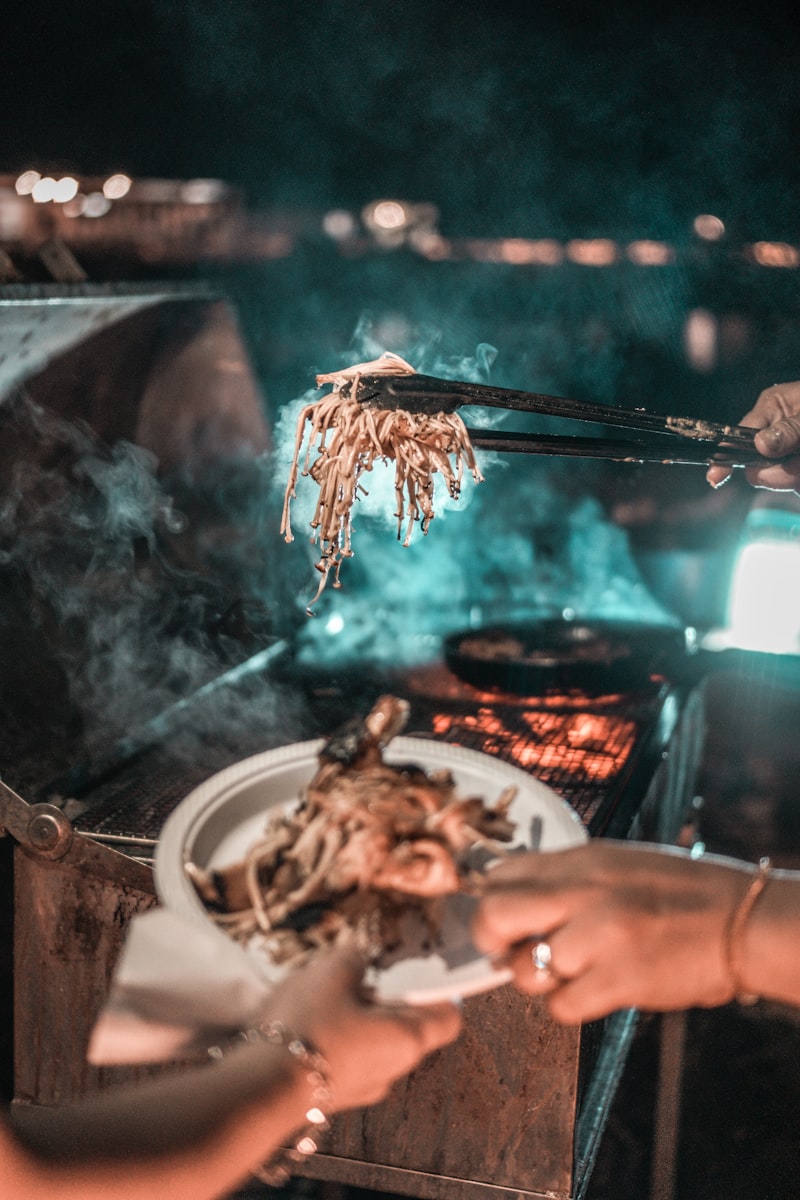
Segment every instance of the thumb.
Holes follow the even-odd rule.
[[[759,431],[755,437],[755,446],[758,452],[768,457],[783,457],[796,452],[800,447],[800,416],[788,416]]]

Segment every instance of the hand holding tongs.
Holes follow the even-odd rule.
[[[666,416],[639,409],[633,410],[469,382],[452,381],[415,373],[411,374],[367,374],[357,377],[357,399],[378,409],[402,409],[415,413],[451,412],[463,405],[496,407],[632,429],[644,436],[627,439],[549,435],[488,429],[467,428],[473,447],[498,451],[590,457],[617,461],[738,466],[780,461],[759,455],[754,446],[755,428],[709,422],[688,417]]]

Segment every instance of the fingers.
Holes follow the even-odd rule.
[[[563,921],[568,900],[564,893],[556,895],[541,893],[525,887],[516,887],[486,893],[473,919],[472,936],[475,944],[482,953],[489,955],[504,954],[510,947],[549,932]]]
[[[473,920],[472,935],[476,946],[486,955],[502,954],[514,945],[532,937],[545,934],[563,924],[576,902],[575,888],[570,882],[573,851],[514,855],[490,871],[486,879],[483,896]]]
[[[326,975],[351,998],[359,1013],[359,1019],[385,1024],[387,1036],[397,1032],[396,1027],[401,1025],[418,1047],[420,1057],[457,1037],[461,1027],[461,1013],[455,1004],[382,1006],[371,999],[366,989],[362,988],[364,959],[353,941],[335,946],[321,967]]]
[[[784,384],[777,384],[764,390],[759,396],[754,408],[744,415],[739,424],[759,430],[754,439],[756,449],[763,457],[788,460],[774,466],[757,465],[746,469],[745,475],[751,486],[781,491],[794,490],[800,486],[800,389],[800,380]],[[731,477],[732,471],[722,465],[708,468],[706,479],[712,487],[718,488]]]
[[[352,988],[357,986],[363,978],[366,965],[365,958],[354,937],[340,938],[332,947],[319,951],[313,961],[316,969],[329,974],[340,982],[342,986]]]
[[[346,941],[319,950],[308,964],[301,966],[287,978],[285,987],[302,996],[304,1008],[312,1007],[319,1010],[330,1005],[353,1002],[360,993],[365,969],[364,959],[354,941]]]
[[[713,466],[708,469],[706,473],[706,480],[713,488],[717,489],[727,482],[733,476],[733,471],[727,467],[721,466]]]
[[[552,1017],[561,1024],[570,1025],[577,1025],[599,1019],[621,1008],[631,1006],[615,993],[601,987],[590,971],[578,978],[568,981],[557,987],[548,998],[548,1009]]]
[[[383,1097],[393,1082],[414,1070],[427,1055],[456,1039],[462,1027],[461,1013],[455,1004],[444,1003],[430,1006],[399,1006],[363,1005],[359,1021],[357,1047],[351,1045],[347,1070],[356,1070],[360,1100],[368,1102],[372,1102]]]
[[[371,1104],[381,1099],[396,1080],[415,1068],[426,1055],[458,1037],[462,1017],[456,1006],[448,1003],[425,1006],[381,1005],[369,996],[363,985],[364,960],[351,943],[320,952],[311,963],[294,971],[272,998],[271,1014],[317,1045],[327,1061],[336,1110]]]
[[[745,476],[750,486],[776,491],[794,491],[800,488],[800,456],[788,458],[772,466],[750,466],[745,469]]]
[[[550,1015],[561,1024],[577,1024],[596,1019],[621,1006],[612,999],[607,992],[598,989],[598,984],[591,966],[572,975],[565,973],[569,968],[559,961],[559,949],[556,935],[543,944],[549,948],[550,959],[546,966],[542,966],[541,955],[542,941],[533,939],[516,946],[509,952],[508,961],[512,971],[515,987],[530,995],[545,998]]]
[[[753,423],[762,427],[755,437],[755,446],[758,452],[768,458],[779,458],[783,461],[772,466],[760,466],[748,468],[745,475],[754,486],[778,490],[794,490],[800,481],[800,383],[784,385],[776,385],[762,394],[754,412],[761,406],[769,421],[758,419]]]
[[[514,982],[519,989],[532,995],[541,996],[548,995],[564,981],[556,965],[551,941],[541,938],[530,938],[510,948],[507,957],[507,961],[512,973]]]
[[[625,973],[608,966],[608,954],[597,955],[595,945],[590,952],[583,938],[570,937],[569,930],[557,931],[547,939],[531,939],[512,948],[508,956],[515,986],[527,994],[544,998],[551,1016],[561,1024],[573,1025],[598,1019],[620,1008],[633,1006],[632,982]],[[543,966],[542,945],[548,947],[544,958],[550,960]]]

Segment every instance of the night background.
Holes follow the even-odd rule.
[[[358,558],[347,565],[347,586],[322,606],[353,633],[331,640],[328,623],[304,620],[310,551],[272,546],[276,517],[291,455],[296,413],[316,374],[393,350],[427,373],[678,415],[737,421],[766,385],[800,375],[800,154],[800,32],[781,10],[706,4],[372,2],[171,1],[85,3],[17,7],[5,22],[0,100],[4,114],[3,172],[105,177],[119,171],[141,180],[219,179],[237,191],[246,212],[284,248],[217,258],[87,260],[89,279],[207,281],[231,297],[258,379],[274,452],[238,490],[228,478],[213,497],[240,525],[258,511],[257,549],[222,571],[293,616],[315,655],[342,652],[403,658],[408,625],[435,638],[458,624],[550,610],[686,621],[703,628],[721,624],[733,552],[753,495],[741,478],[715,495],[699,469],[510,456],[487,459],[487,488],[465,490],[457,520],[444,518],[400,556],[382,521],[361,520]],[[399,199],[421,215],[421,238],[382,239],[367,223],[371,205]],[[348,241],[331,234],[331,213],[360,231]],[[525,417],[516,426],[558,433],[553,419]],[[612,250],[604,264],[580,258],[596,246]],[[663,262],[636,258],[635,247],[665,252]],[[479,540],[483,554],[471,562],[462,548]],[[556,258],[525,258],[531,248],[555,250]]]
[[[719,213],[734,238],[791,239],[797,232],[798,130],[797,30],[780,5],[746,8],[718,4],[460,3],[444,0],[370,3],[233,0],[153,0],[19,5],[3,22],[4,169],[42,163],[95,174],[114,170],[168,177],[216,176],[243,187],[256,207],[357,207],[383,194],[435,203],[447,235],[685,237],[697,212]]]
[[[247,206],[303,232],[288,260],[239,270],[234,281],[270,396],[280,404],[347,350],[358,326],[401,314],[406,349],[435,341],[444,355],[469,355],[483,342],[498,349],[493,382],[637,403],[656,378],[674,394],[649,398],[654,407],[724,408],[729,417],[745,411],[759,387],[795,371],[796,271],[753,270],[741,247],[761,240],[792,244],[798,233],[800,109],[797,26],[781,9],[702,4],[418,2],[280,4],[250,0],[126,3],[17,5],[3,30],[3,169],[177,178],[216,177],[242,190]],[[438,231],[446,238],[665,239],[677,252],[672,268],[592,270],[566,262],[559,269],[423,262],[405,252],[343,262],[320,231],[323,214],[340,209],[355,213],[384,196],[436,206]],[[727,363],[712,382],[684,369],[680,340],[685,313],[697,306],[714,308],[734,326],[743,313],[758,321]],[[714,214],[725,226],[721,243],[702,243],[692,230],[697,214]]]
[[[320,373],[395,350],[424,372],[628,407],[736,422],[770,383],[800,378],[800,23],[780,5],[477,0],[87,0],[7,5],[0,28],[0,172],[104,177],[121,171],[137,180],[220,180],[241,194],[243,208],[281,251],[190,259],[87,258],[90,283],[208,282],[231,299],[255,371],[271,447],[183,473],[125,440],[110,449],[86,427],[50,422],[46,407],[3,411],[35,467],[0,437],[0,773],[31,798],[51,757],[73,765],[76,752],[115,751],[181,698],[276,635],[289,641],[298,673],[414,667],[436,656],[447,633],[501,619],[621,618],[703,632],[722,623],[733,555],[750,510],[765,501],[741,480],[712,493],[700,468],[487,455],[484,485],[466,488],[456,512],[443,505],[429,534],[401,550],[382,515],[359,515],[355,558],[344,565],[342,591],[325,593],[317,621],[306,618],[316,553],[277,535],[298,407]],[[800,1168],[793,1132],[800,1106],[796,1017],[759,1010],[692,1014],[679,1171],[690,1200],[790,1197]],[[700,781],[709,849],[796,867],[799,857],[796,655],[789,654],[790,702],[760,656],[734,687],[721,671],[711,692],[709,748]],[[646,1194],[658,1025],[649,1022],[634,1055],[602,1150],[591,1200]],[[206,776],[204,753],[239,752],[239,734],[300,740],[307,712],[279,689],[265,701],[260,674],[249,691],[209,700],[206,718],[169,752]],[[129,343],[94,341],[54,375],[48,401],[66,378],[79,411],[93,373],[102,381],[105,416],[121,424],[141,399],[125,373],[148,375],[134,335],[152,330],[132,319]],[[420,206],[434,240],[384,242],[364,229],[365,211],[382,198]],[[580,260],[580,247],[596,238],[614,251],[606,266]],[[325,220],[337,212],[361,232],[350,240],[333,237]],[[662,263],[634,258],[637,245],[668,251]],[[532,244],[558,251],[552,262],[524,258]],[[527,417],[528,428],[556,433],[559,422]],[[45,647],[44,675],[30,666]]]

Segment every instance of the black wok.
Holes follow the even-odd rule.
[[[568,620],[558,617],[526,622],[514,622],[455,632],[444,638],[443,649],[446,665],[461,679],[483,690],[497,689],[518,694],[533,695],[574,690],[602,694],[640,688],[659,678],[676,679],[684,677],[697,648],[694,629],[606,619]]]

